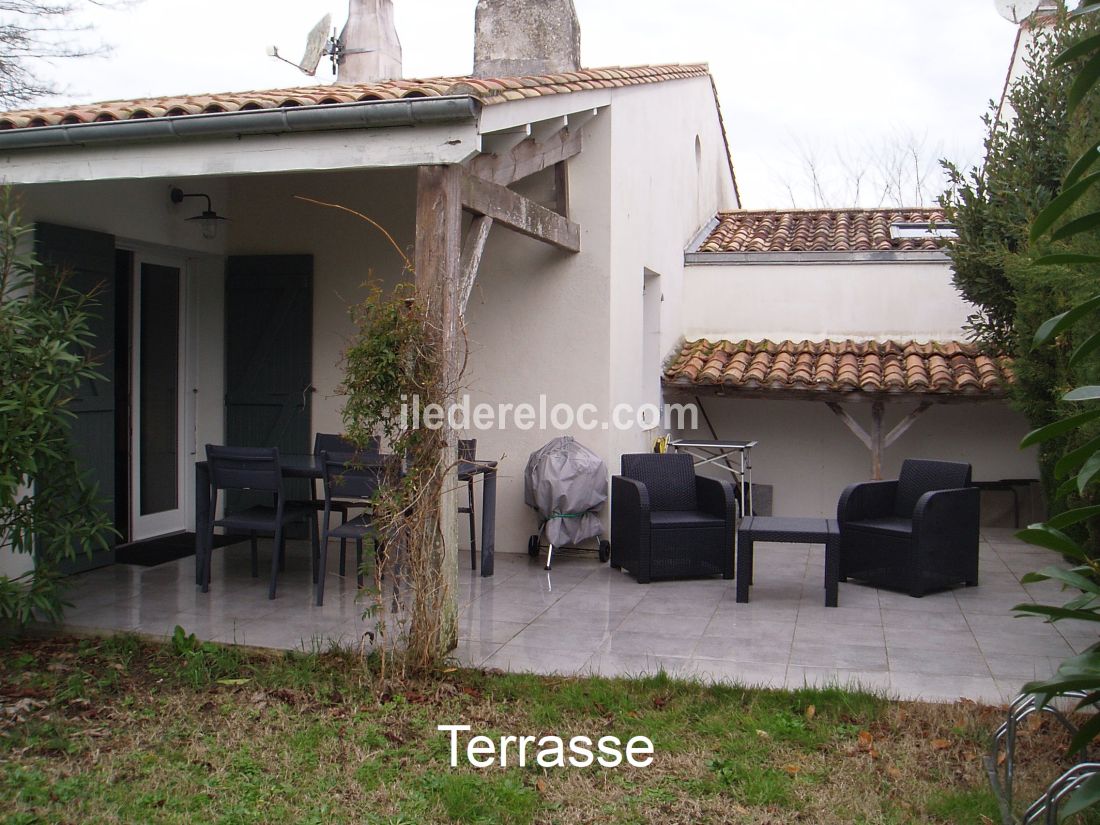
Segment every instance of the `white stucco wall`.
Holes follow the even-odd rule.
[[[661,294],[659,362],[676,349],[682,328],[695,310],[684,301],[685,280],[683,251],[717,211],[738,208],[727,152],[709,78],[687,82],[663,84],[653,88],[620,90],[615,96],[611,116],[614,144],[610,212],[613,219],[610,327],[611,346],[606,377],[613,402],[638,406],[661,402],[646,391],[655,385],[645,377],[661,365],[643,363],[643,288],[646,272],[656,273]],[[655,425],[611,430],[609,468],[618,473],[621,453],[649,451],[661,427]]]
[[[643,276],[647,269],[661,276],[661,357],[673,349],[681,333],[683,249],[715,212],[738,206],[710,80],[701,78],[611,91],[597,116],[584,125],[583,153],[570,160],[570,218],[582,227],[582,253],[569,255],[496,225],[490,237],[466,317],[469,354],[465,383],[473,403],[536,403],[544,393],[550,404],[597,405],[599,419],[607,420],[614,404],[657,402],[645,394],[641,356]],[[340,357],[352,328],[346,308],[365,295],[361,285],[373,275],[391,286],[405,275],[401,258],[378,231],[351,215],[294,200],[296,193],[347,206],[380,221],[411,255],[415,220],[415,170],[391,169],[206,178],[35,185],[24,187],[28,218],[87,228],[193,253],[193,340],[195,425],[192,446],[224,439],[223,315],[224,255],[310,254],[314,257],[313,430],[340,431]],[[500,552],[523,552],[537,520],[523,502],[523,471],[529,453],[560,432],[555,429],[525,431],[515,428],[466,434],[479,438],[479,455],[501,460],[496,543]],[[217,243],[202,242],[195,227],[184,223],[188,206],[172,207],[166,194],[172,184],[211,194],[216,210],[232,219]],[[637,428],[627,433],[573,428],[567,431],[600,453],[616,473],[620,452],[647,449],[653,434]],[[546,189],[539,180],[516,188]]]
[[[550,405],[595,403],[604,422],[615,404],[657,403],[645,395],[642,359],[642,292],[645,269],[658,273],[665,300],[661,306],[662,355],[674,349],[679,336],[683,249],[717,210],[736,207],[734,188],[710,82],[706,78],[613,91],[610,105],[584,127],[584,151],[569,162],[571,218],[582,227],[582,253],[570,256],[495,226],[492,232],[467,314],[470,357],[466,381],[473,403],[536,402],[540,394],[547,394]],[[497,520],[497,547],[499,552],[522,552],[537,523],[535,513],[524,506],[522,477],[528,455],[556,435],[568,433],[603,456],[611,473],[618,472],[620,453],[648,449],[653,435],[642,429],[585,431],[576,427],[570,430],[479,432],[479,455],[501,459]]]
[[[919,262],[737,263],[688,266],[685,272],[683,337],[688,340],[864,340],[935,341],[968,340],[964,325],[972,309],[953,286],[949,260]],[[821,401],[776,401],[736,398],[732,392],[722,397],[703,395],[703,402],[720,439],[755,440],[760,444],[753,451],[753,482],[774,485],[773,513],[781,515],[831,515],[845,485],[870,478],[870,452]],[[895,477],[905,456],[964,460],[973,464],[975,481],[1038,477],[1035,451],[1020,452],[1016,447],[1029,426],[1005,401],[937,405],[925,413],[884,455],[883,478]],[[917,405],[910,401],[887,404],[886,432]],[[870,404],[857,402],[844,405],[870,432]],[[714,436],[702,425],[692,436],[708,440]]]
[[[300,195],[350,208],[382,224],[411,258],[414,235],[416,178],[414,170],[379,170],[237,178],[232,181],[229,203],[233,214],[241,216],[232,229],[227,254],[246,255],[312,254],[314,277],[313,312],[313,383],[312,424],[315,432],[339,432],[341,402],[336,392],[343,375],[340,360],[353,327],[347,308],[366,297],[364,283],[375,278],[390,288],[405,277],[403,259],[379,230],[353,214],[304,202],[293,197]]]
[[[684,283],[683,335],[687,340],[708,339],[795,341],[835,339],[878,340],[966,340],[964,325],[973,308],[954,288],[949,260],[943,259],[928,262],[727,264],[687,266]]]
[[[846,485],[871,478],[870,452],[822,402],[742,400],[728,397],[703,397],[704,406],[720,438],[759,441],[751,453],[753,483],[773,485],[773,513],[777,515],[835,517],[837,500]],[[1025,419],[1003,402],[985,402],[933,406],[884,454],[882,478],[896,478],[903,458],[923,458],[964,461],[972,464],[975,481],[1037,477],[1036,450],[1018,450],[1019,441],[1029,429]],[[915,407],[913,403],[887,404],[886,424],[887,432]],[[845,407],[869,430],[870,426],[870,403]],[[687,435],[709,440],[711,433],[703,427]],[[990,506],[1004,507],[1004,495],[995,501],[987,496]],[[730,478],[713,472],[716,478]]]

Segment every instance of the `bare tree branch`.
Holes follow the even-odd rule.
[[[858,207],[873,208],[924,207],[934,203],[947,186],[938,159],[943,152],[943,145],[931,143],[927,136],[899,127],[883,139],[858,145],[837,144],[830,148],[826,160],[822,160],[823,145],[793,139],[791,153],[797,159],[777,175],[779,183],[787,193],[793,208],[827,208]]]
[[[10,0],[0,0],[0,106],[10,108],[27,103],[38,97],[59,92],[56,86],[48,77],[48,68],[54,61],[106,55],[110,47],[100,42],[87,42],[86,38],[92,26],[80,21],[79,12],[88,7],[123,9],[134,5],[141,0]]]

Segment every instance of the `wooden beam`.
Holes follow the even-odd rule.
[[[562,216],[507,188],[471,175],[466,175],[463,181],[461,201],[464,208],[477,215],[484,215],[515,231],[567,251],[576,253],[580,251],[580,227]]]
[[[566,129],[568,125],[568,119],[564,115],[546,120],[536,122],[530,125],[532,136],[536,142],[541,143]]]
[[[911,412],[888,433],[884,439],[884,447],[890,447],[909,429],[924,412],[931,408],[932,404],[930,401],[924,401],[915,409]]]
[[[872,460],[872,480],[882,480],[882,462],[884,446],[883,439],[884,402],[877,401],[872,404],[871,456]]]
[[[837,402],[827,402],[827,406],[838,416],[849,429],[868,449],[872,449],[872,438],[855,418]]]
[[[568,218],[569,214],[569,184],[568,167],[565,162],[560,162],[555,165],[555,184],[556,212],[564,217]]]
[[[469,229],[462,249],[460,267],[460,283],[458,292],[460,312],[464,317],[467,306],[476,278],[487,239],[493,224],[493,219],[486,216],[479,216],[474,219]]]
[[[507,153],[531,136],[531,127],[527,125],[504,131],[483,135],[481,139],[481,151],[490,155],[497,155]]]
[[[884,433],[885,402],[876,399],[871,406],[872,418],[871,429],[869,433],[838,402],[827,402],[827,406],[834,412],[871,452],[872,479],[881,480],[884,451],[895,443],[916,421],[925,412],[932,407],[932,402],[927,400],[923,401],[888,433]]]
[[[579,131],[561,131],[544,142],[526,139],[505,149],[497,149],[496,154],[480,154],[466,166],[471,174],[488,181],[505,186],[563,162],[579,154],[583,148]]]

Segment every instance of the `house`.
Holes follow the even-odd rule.
[[[664,400],[698,402],[707,414],[689,435],[753,439],[753,481],[772,487],[774,512],[796,515],[830,514],[845,484],[895,472],[904,455],[971,460],[978,479],[1034,478],[1035,458],[1014,448],[1027,425],[1005,402],[1012,367],[965,344],[966,305],[954,289],[935,225],[943,217],[927,210],[742,211],[715,89],[705,64],[582,69],[571,1],[481,0],[474,75],[414,80],[368,77],[395,69],[400,46],[366,68],[367,79],[280,90],[177,96],[0,114],[0,177],[15,187],[43,258],[70,265],[85,284],[105,283],[98,340],[106,379],[77,402],[76,446],[109,498],[114,521],[125,542],[192,530],[195,517],[194,469],[206,443],[279,446],[284,453],[308,453],[315,432],[340,431],[341,352],[353,329],[348,313],[369,277],[390,287],[405,279],[448,288],[469,349],[463,387],[471,405],[593,408],[594,429],[573,424],[478,429],[478,456],[499,460],[497,551],[522,553],[537,521],[523,502],[523,470],[528,454],[562,431],[576,436],[617,471],[621,453],[647,451],[668,428],[658,415],[613,422],[615,409],[641,410]],[[346,210],[369,217],[394,237],[397,248],[376,228]],[[25,559],[5,558],[0,573],[16,572]],[[384,24],[389,2],[371,3]]]
[[[895,477],[904,457],[934,457],[971,462],[975,480],[1034,479],[1038,473],[1034,450],[1020,452],[1016,445],[1029,428],[1024,417],[1010,408],[1007,396],[1012,376],[1010,359],[985,355],[967,341],[965,326],[973,309],[953,287],[950,260],[941,247],[952,235],[941,213],[932,209],[743,210],[718,214],[685,256],[683,303],[684,341],[666,364],[663,380],[666,396],[698,402],[706,413],[689,437],[756,440],[752,456],[753,484],[771,485],[775,513],[832,516],[842,488],[856,480]],[[992,485],[982,509],[993,522],[1031,492],[1027,483]]]
[[[123,541],[136,541],[193,528],[195,510],[194,471],[207,443],[275,445],[288,454],[309,452],[314,433],[340,431],[341,351],[353,330],[348,313],[369,277],[391,286],[408,277],[403,257],[380,232],[357,217],[298,197],[352,209],[378,222],[415,261],[418,280],[454,285],[466,274],[461,313],[469,349],[464,383],[472,403],[595,405],[604,421],[615,404],[657,404],[662,356],[676,347],[683,327],[684,248],[714,214],[740,206],[714,86],[704,64],[582,70],[576,64],[575,35],[524,24],[526,4],[482,3],[478,13],[513,14],[496,27],[479,25],[478,61],[473,77],[362,80],[279,90],[174,96],[0,114],[0,177],[15,188],[43,259],[71,266],[82,285],[104,284],[97,341],[106,379],[75,403],[77,449],[106,494]],[[497,550],[522,552],[536,519],[523,504],[522,475],[527,455],[557,432],[512,428],[477,432],[479,456],[501,459],[497,515]],[[657,422],[644,421],[620,429],[572,430],[613,467],[622,452],[651,449]],[[7,558],[1,572],[11,573],[28,560]],[[493,74],[503,65],[515,76]]]

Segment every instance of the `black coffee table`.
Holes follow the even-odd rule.
[[[756,516],[743,519],[738,527],[736,561],[736,602],[743,603],[749,602],[749,590],[753,577],[753,563],[754,541],[790,543],[824,544],[826,548],[824,585],[826,593],[824,606],[836,608],[838,601],[839,558],[839,529],[837,521],[823,518],[787,517],[767,517]]]

